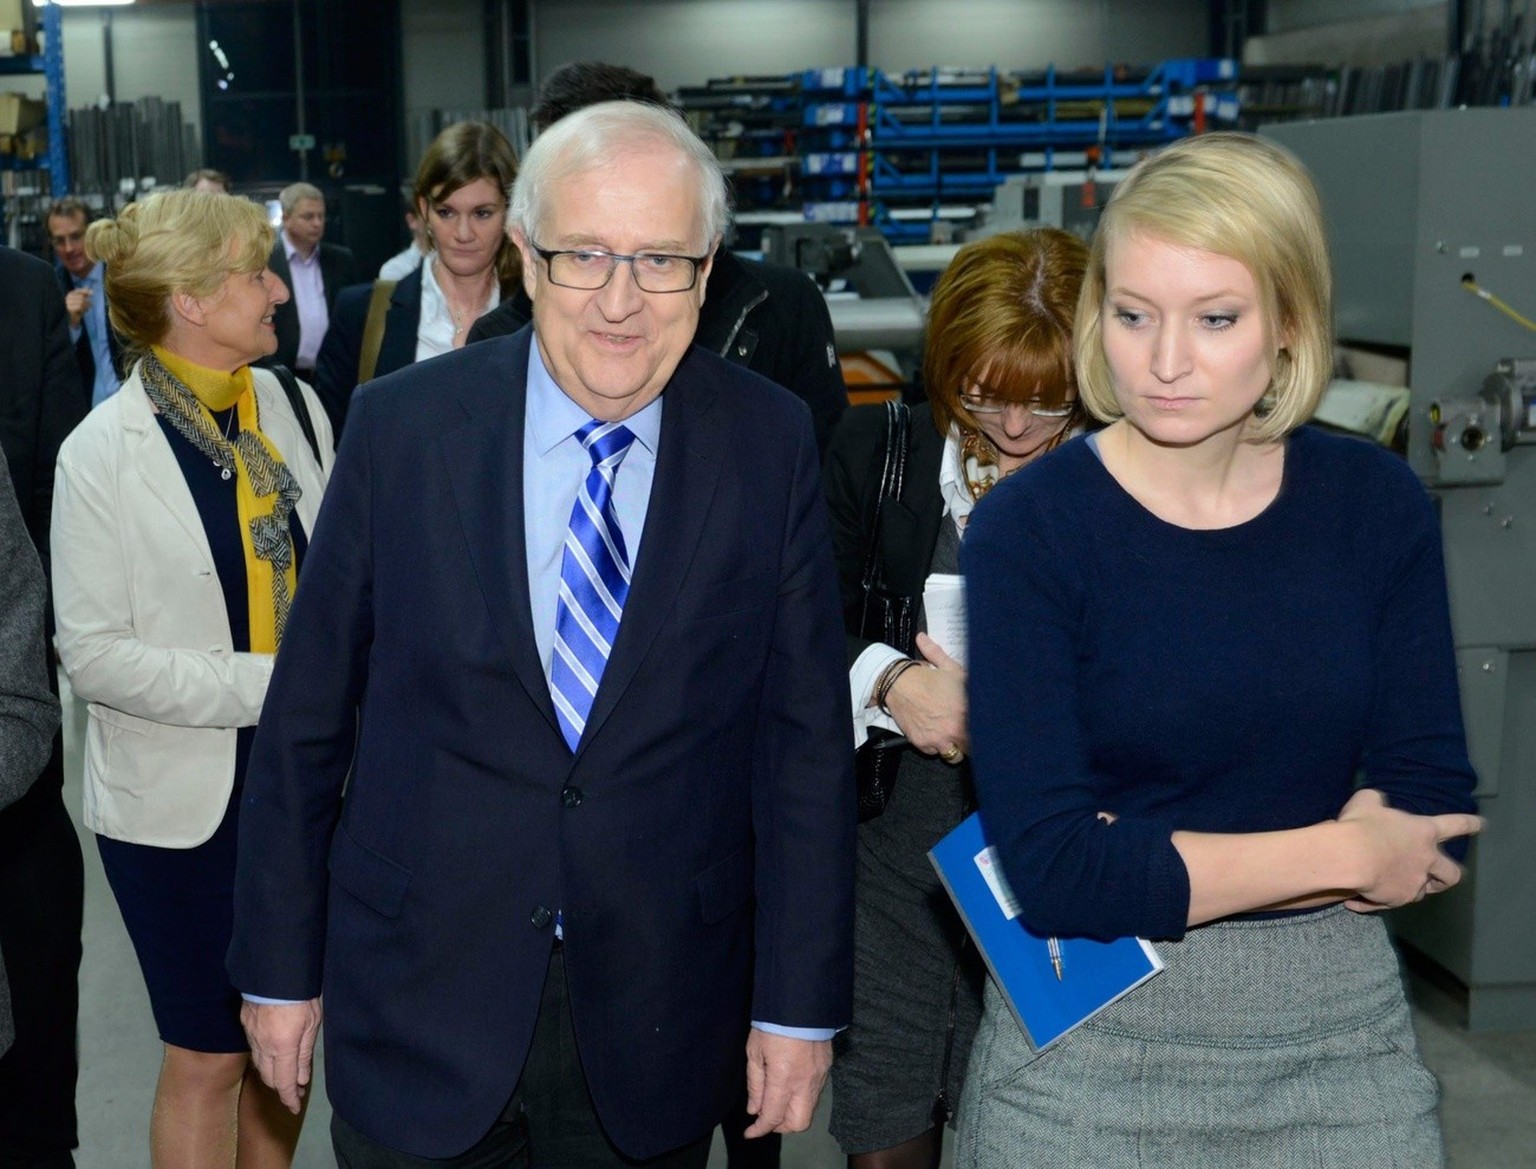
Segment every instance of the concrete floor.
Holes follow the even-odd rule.
[[[77,1169],[132,1169],[147,1165],[147,1132],[160,1049],[136,960],[102,872],[93,837],[81,831],[87,873],[80,1020],[81,1074],[78,1093],[82,1145],[76,1155]],[[1536,1166],[1536,1032],[1469,1034],[1450,1021],[1454,1010],[1430,998],[1426,990],[1423,1008],[1414,1012],[1425,1059],[1443,1085],[1442,1115],[1451,1169],[1529,1169]],[[841,1169],[844,1162],[826,1129],[826,1100],[811,1130],[786,1139],[783,1169]],[[334,1169],[328,1134],[329,1113],[321,1075],[295,1163],[297,1169]],[[66,799],[78,818],[84,709],[65,688]],[[725,1157],[717,1138],[709,1169],[725,1169]]]

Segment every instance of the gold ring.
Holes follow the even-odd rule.
[[[963,753],[956,745],[952,745],[940,754],[941,759],[952,765],[958,763],[963,757]]]

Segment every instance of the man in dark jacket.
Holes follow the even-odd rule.
[[[829,311],[819,290],[806,275],[791,267],[744,260],[722,247],[715,256],[693,342],[775,381],[803,399],[811,411],[819,451],[824,455],[832,430],[847,405]],[[630,100],[671,108],[653,79],[628,68],[596,62],[575,62],[555,70],[540,89],[532,117],[539,132],[572,111],[603,101]],[[522,290],[476,322],[468,334],[468,343],[515,332],[531,320],[532,304]]]
[[[79,199],[63,198],[52,203],[45,218],[51,246],[55,257],[55,270],[69,316],[69,333],[80,372],[87,408],[114,393],[125,376],[121,344],[110,324],[104,287],[104,265],[91,259],[85,252],[84,237],[92,213]],[[20,500],[25,515],[27,500]]]
[[[75,1092],[77,1073],[76,1034],[83,895],[83,864],[77,836],[62,799],[62,741],[55,733],[51,753],[40,777],[20,799],[0,813],[0,945],[16,1028],[14,1045],[0,1060],[0,1169],[68,1169],[77,1140]],[[23,521],[46,571],[55,461],[61,441],[84,416],[89,402],[72,349],[63,292],[46,262],[0,246],[0,441]]]
[[[307,381],[313,381],[315,363],[339,290],[358,281],[355,257],[349,248],[324,242],[326,215],[324,194],[310,183],[294,183],[281,190],[282,226],[269,260],[269,268],[290,289],[290,299],[276,307],[273,318],[279,347],[271,359],[260,364],[280,363],[294,370]]]

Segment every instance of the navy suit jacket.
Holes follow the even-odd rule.
[[[532,333],[527,330],[406,367],[357,394],[264,707],[242,803],[231,976],[247,992],[299,1000],[325,994],[327,1086],[335,1109],[369,1137],[420,1157],[453,1156],[483,1136],[510,1098],[530,1043],[553,940],[551,910],[563,911],[571,1015],[592,1098],[609,1137],[630,1157],[649,1157],[707,1134],[740,1094],[748,1020],[831,1029],[849,1021],[855,811],[842,624],[810,415],[789,393],[696,347],[686,354],[664,393],[661,439],[645,530],[619,634],[575,756],[559,733],[530,618],[522,500],[525,376]]]
[[[347,287],[340,292],[316,364],[315,389],[330,419],[338,447],[343,431],[352,394],[357,385],[363,335],[374,284],[370,282]],[[385,313],[384,331],[373,376],[380,377],[415,362],[422,298],[422,268],[418,268],[395,284]]]

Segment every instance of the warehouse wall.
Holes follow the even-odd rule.
[[[63,12],[63,42],[66,70],[66,98],[71,108],[93,104],[106,95],[106,31],[109,27],[112,46],[115,99],[129,103],[141,97],[156,96],[180,102],[184,120],[201,127],[195,10],[192,0],[183,2],[108,10],[72,9]],[[42,98],[45,88],[42,77],[5,77],[3,88],[20,90]]]
[[[624,62],[655,76],[664,89],[699,83],[711,77],[787,72],[797,68],[854,64],[856,56],[855,0],[546,0],[534,0],[534,76],[541,78],[566,61],[585,58]],[[1199,0],[951,0],[873,0],[870,18],[870,63],[890,71],[939,65],[1043,66],[1052,63],[1098,66],[1110,60],[1139,62],[1204,54],[1207,43],[1206,4]]]
[[[444,108],[480,108],[484,103],[486,85],[485,70],[485,50],[482,39],[482,0],[401,0],[403,107],[408,116],[417,111]]]
[[[1347,6],[1333,0],[1271,0],[1268,35],[1250,38],[1244,49],[1244,62],[1257,65],[1309,63],[1366,67],[1403,62],[1421,56],[1438,57],[1446,54],[1448,11],[1446,3],[1420,0],[1358,0]]]
[[[534,76],[541,79],[563,63],[584,58],[626,64],[653,75],[664,89],[701,83],[711,77],[745,74],[783,74],[799,68],[853,64],[855,56],[855,4],[850,0],[615,0],[533,0]]]
[[[1048,65],[1099,67],[1108,62],[1148,63],[1175,57],[1205,56],[1209,44],[1206,4],[1185,0],[969,0],[964,5],[940,4],[927,0],[875,0],[871,7],[870,62],[892,72],[938,65],[992,65],[1032,68]]]
[[[1285,33],[1304,28],[1412,13],[1425,9],[1438,9],[1442,21],[1447,17],[1445,0],[1349,0],[1348,4],[1336,0],[1267,0],[1267,31],[1272,34]]]
[[[564,61],[590,57],[627,63],[652,74],[668,89],[730,74],[781,73],[804,67],[853,64],[856,56],[855,0],[530,0],[534,31],[534,76],[540,79]],[[1139,62],[1205,53],[1206,3],[1197,0],[873,0],[869,34],[871,63],[893,71],[936,65],[1098,65],[1110,60]],[[485,55],[482,43],[481,0],[402,0],[404,111],[479,106],[485,92]],[[156,4],[111,10],[115,96],[120,102],[155,95],[182,102],[185,118],[200,125],[194,0],[161,0]],[[90,104],[106,93],[102,10],[78,9],[63,14],[66,84],[71,106]],[[41,79],[17,78],[6,84],[41,97]],[[1410,4],[1413,0],[1377,0],[1384,4]]]

